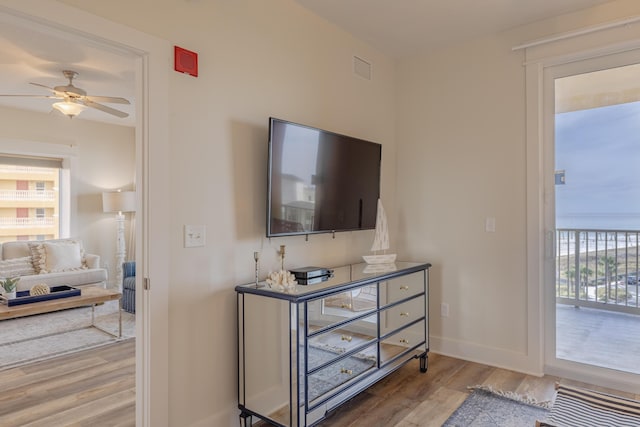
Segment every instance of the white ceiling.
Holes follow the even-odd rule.
[[[7,14],[0,13],[0,90],[0,94],[51,95],[50,91],[45,88],[31,85],[30,81],[51,87],[68,84],[68,80],[62,75],[62,70],[67,69],[80,73],[73,81],[74,86],[85,90],[88,95],[122,97],[130,101],[132,105],[110,104],[105,105],[128,113],[129,117],[123,119],[89,108],[72,120],[91,120],[133,126],[135,122],[135,63],[133,58],[122,51],[48,27],[30,21],[26,21]],[[43,98],[0,97],[0,106],[5,106],[58,115],[65,120],[69,120],[56,110],[52,110],[51,105],[58,100]]]
[[[444,46],[476,37],[495,33],[515,27],[608,2],[613,0],[295,0],[301,5],[347,31],[385,53],[394,57],[399,58],[426,52]]]
[[[483,35],[489,34],[554,16],[594,6],[612,0],[295,0],[301,5],[393,57],[404,57]],[[133,126],[135,106],[135,60],[124,53],[75,36],[0,12],[0,94],[49,95],[47,89],[28,84],[32,82],[51,87],[68,83],[61,73],[64,68],[80,73],[73,85],[85,90],[90,95],[123,97],[131,101],[133,105],[106,104],[131,114],[129,118],[120,119],[99,111],[88,109],[72,120],[94,120]],[[0,97],[0,105],[54,114],[61,114],[50,108],[53,100],[44,98]]]

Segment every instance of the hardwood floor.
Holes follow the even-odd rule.
[[[135,340],[129,341],[0,372],[0,426],[135,426]],[[363,392],[333,412],[318,427],[413,427],[440,426],[463,401],[469,393],[468,386],[481,384],[522,394],[529,394],[539,400],[549,400],[553,398],[555,381],[572,384],[636,399],[640,396],[549,376],[537,377],[430,353],[428,373],[420,374],[417,360],[409,363],[391,375]]]
[[[640,397],[631,394],[550,376],[538,377],[430,353],[428,372],[424,374],[419,373],[417,361],[412,361],[388,377],[363,392],[333,412],[318,427],[354,427],[358,426],[381,427],[415,427],[440,426],[466,398],[470,392],[466,387],[476,385],[487,385],[501,390],[527,394],[541,401],[553,399],[555,382],[576,385],[632,398]]]
[[[3,371],[0,371],[0,426],[44,426],[135,426],[135,340],[128,340],[120,343]]]

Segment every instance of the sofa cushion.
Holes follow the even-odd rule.
[[[68,285],[74,287],[90,284],[104,284],[107,280],[107,271],[101,268],[99,269],[91,269],[63,272],[50,273],[37,275],[23,276],[18,283],[18,291],[29,290],[33,285],[43,283],[52,286]]]
[[[74,270],[83,268],[81,249],[79,243],[51,243],[45,242],[43,244],[46,254],[46,261],[45,263],[47,272],[57,272]]]
[[[70,239],[68,240],[47,241],[36,243],[30,243],[33,264],[35,269],[38,274],[86,269],[84,261],[83,252],[80,242]]]
[[[29,245],[29,241],[10,241],[2,244],[2,259],[5,260],[15,258],[19,258],[24,257],[31,256],[31,251]]]
[[[34,275],[35,273],[31,257],[27,256],[25,257],[15,258],[4,260],[0,260],[0,277],[5,278],[21,276]]]

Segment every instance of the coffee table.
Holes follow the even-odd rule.
[[[42,314],[72,308],[88,306],[92,306],[92,321],[90,326],[117,338],[122,338],[122,294],[118,291],[106,289],[96,286],[87,285],[79,288],[82,295],[70,297],[13,306],[0,305],[0,320],[17,318],[31,315]],[[119,302],[118,307],[119,320],[118,318],[118,333],[116,334],[96,325],[95,320],[95,306],[104,302],[116,300]]]

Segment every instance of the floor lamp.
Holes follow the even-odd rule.
[[[116,223],[117,227],[116,244],[116,281],[117,287],[121,290],[123,278],[123,269],[122,264],[124,263],[126,255],[126,244],[124,231],[125,225],[125,212],[135,212],[135,191],[123,191],[119,190],[112,192],[102,192],[103,212],[108,213],[116,213]]]

